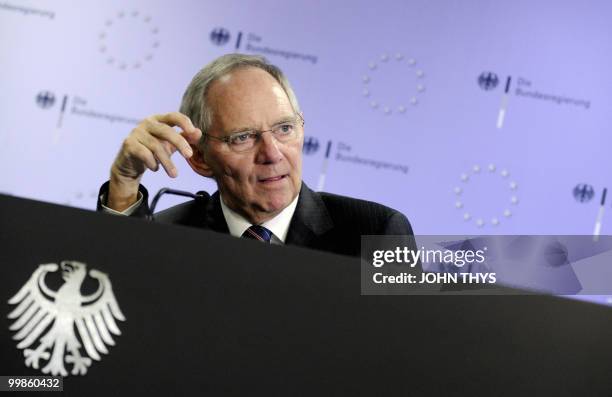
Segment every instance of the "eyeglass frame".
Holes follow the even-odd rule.
[[[248,132],[256,135],[256,139],[259,141],[264,132],[271,132],[282,125],[288,122],[280,122],[277,127],[267,130],[258,130],[254,129],[235,132],[223,137],[219,137],[206,133],[202,134],[207,137],[212,138],[225,143],[232,151],[236,152],[236,150],[232,149],[232,145],[230,143],[231,137],[237,134],[243,134]],[[296,128],[300,120],[302,129],[305,124],[305,120],[301,114],[296,114]],[[237,152],[242,153],[252,150],[255,146],[253,148],[245,150],[244,152]],[[275,135],[273,134],[274,139],[277,139]]]

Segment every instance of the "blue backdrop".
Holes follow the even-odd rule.
[[[313,188],[381,202],[406,213],[418,234],[591,234],[611,165],[609,127],[612,116],[609,71],[612,67],[612,4],[605,1],[512,1],[343,1],[333,2],[293,1],[103,1],[5,1],[0,2],[0,82],[2,89],[0,128],[0,192],[93,209],[99,185],[107,179],[111,163],[122,141],[138,121],[150,114],[177,110],[186,85],[201,67],[220,54],[234,51],[264,55],[285,70],[299,98],[306,120],[304,180]],[[188,190],[215,190],[215,184],[193,173],[178,156],[179,177],[173,181],[162,173],[147,173],[143,182],[152,192],[165,185]],[[604,216],[602,234],[609,234],[612,221]],[[162,207],[174,202],[164,199]]]

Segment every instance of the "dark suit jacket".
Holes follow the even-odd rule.
[[[377,203],[326,193],[314,192],[303,182],[296,209],[285,241],[286,245],[296,245],[351,256],[360,256],[361,235],[402,235],[408,237],[409,245],[414,246],[413,234],[410,223],[402,213]],[[159,222],[177,224],[207,229],[222,233],[230,233],[222,212],[219,193],[215,192],[212,196],[204,193],[202,197],[170,208],[155,215],[155,220]],[[148,191],[141,185],[140,191],[143,195],[143,204],[131,216],[144,217],[148,212]],[[101,188],[99,197],[108,191],[108,181]],[[101,210],[101,204],[98,199],[98,210]]]

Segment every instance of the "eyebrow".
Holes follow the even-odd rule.
[[[296,121],[297,120],[297,116],[284,116],[280,118],[275,122],[271,124],[272,127],[292,121]],[[259,129],[251,127],[242,127],[230,131],[227,135],[231,135],[243,132],[250,131],[259,131]]]

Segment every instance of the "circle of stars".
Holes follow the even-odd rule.
[[[402,53],[397,53],[393,56],[386,54],[381,55],[378,61],[373,61],[368,63],[368,73],[362,76],[362,81],[363,87],[362,94],[369,102],[369,106],[374,110],[381,110],[386,115],[390,115],[394,112],[401,114],[405,114],[409,106],[417,106],[419,102],[418,96],[425,91],[424,78],[425,74],[421,69],[417,67],[417,61],[413,58],[406,59]],[[417,82],[414,93],[409,100],[409,105],[405,104],[389,104],[383,103],[372,98],[371,84],[372,79],[371,75],[377,71],[379,67],[390,62],[399,62],[407,64],[408,69],[416,76]]]
[[[136,69],[140,69],[144,63],[151,61],[156,50],[160,45],[158,38],[159,28],[151,24],[151,17],[147,15],[141,15],[137,10],[130,13],[119,11],[114,18],[110,18],[106,20],[104,29],[99,35],[99,45],[98,49],[105,57],[106,63],[116,67],[120,70]],[[112,49],[109,49],[107,38],[112,26],[122,22],[134,25],[139,22],[144,23],[146,29],[149,33],[151,38],[150,44],[143,58],[133,62],[129,62],[118,58],[112,54]]]
[[[478,217],[464,210],[464,204],[461,200],[461,197],[464,190],[464,185],[468,183],[472,176],[481,174],[482,168],[478,165],[474,165],[470,172],[460,174],[460,178],[462,185],[456,186],[453,190],[456,197],[455,207],[459,210],[463,210],[463,217],[464,221],[468,222],[473,220],[479,228],[484,227],[487,223],[487,222],[493,226],[498,226],[504,218],[508,219],[512,217],[513,213],[510,208],[518,204],[519,200],[516,194],[519,185],[514,181],[509,179],[510,173],[505,169],[498,171],[501,178],[505,180],[510,191],[510,196],[506,207],[500,217],[494,217],[488,220],[481,217]],[[493,164],[489,164],[485,172],[493,173],[497,173],[497,167]]]

